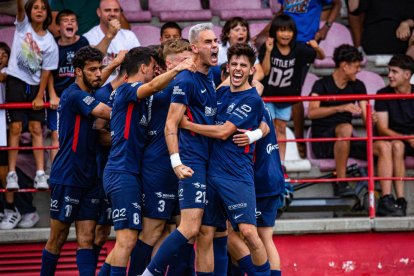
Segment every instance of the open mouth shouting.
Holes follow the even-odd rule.
[[[212,64],[217,64],[218,60],[218,49],[213,50],[211,52],[210,59]]]

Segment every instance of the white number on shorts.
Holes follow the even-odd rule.
[[[134,213],[133,216],[133,222],[136,226],[137,225],[140,223],[139,217],[139,214],[138,213]]]
[[[268,83],[269,84],[273,86],[284,87],[291,85],[291,80],[293,73],[293,68],[283,71],[277,68],[275,68],[273,67],[271,71],[271,72]]]
[[[112,216],[114,220],[115,219],[116,219],[120,217],[125,217],[126,209],[124,208],[120,209],[117,209],[113,210]]]
[[[112,211],[111,208],[107,208],[106,211],[107,215],[107,219],[110,220],[111,219],[111,215]]]
[[[70,217],[72,209],[72,205],[65,205],[65,217]]]
[[[165,208],[165,201],[163,200],[159,200],[158,205],[159,203],[158,211],[160,212],[164,212]]]
[[[51,200],[51,202],[50,207],[53,208],[58,208],[58,200]]]
[[[183,189],[179,189],[178,193],[179,197],[182,197],[183,195]]]
[[[196,194],[195,202],[198,203],[205,203],[206,193],[207,192],[197,191]]]

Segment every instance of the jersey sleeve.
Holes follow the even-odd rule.
[[[386,101],[382,100],[375,100],[375,104],[374,107],[375,111],[380,112],[388,112],[388,110],[387,106]],[[384,94],[386,93],[383,88],[377,92],[377,95]]]
[[[125,100],[129,102],[138,102],[137,92],[138,88],[143,84],[140,82],[135,82],[125,87]]]
[[[234,124],[238,128],[245,129],[249,129],[253,126],[258,127],[258,123],[263,119],[263,112],[264,108],[261,99],[257,97],[250,97],[242,101],[236,106],[234,108],[232,112],[229,116],[227,120]]]
[[[323,83],[323,79],[319,79],[321,80],[317,80],[314,84],[309,95],[310,97],[312,93],[317,93],[315,94],[321,95],[326,94],[325,91],[325,89]]]
[[[73,91],[70,96],[69,100],[71,101],[71,105],[74,112],[80,114],[84,116],[89,116],[89,115],[92,111],[100,102],[93,97],[93,95],[83,91]]]
[[[171,103],[178,103],[186,105],[186,106],[189,105],[189,100],[194,89],[194,86],[191,79],[188,74],[186,74],[180,73],[175,79],[173,84],[173,88],[171,98]]]
[[[356,88],[355,90],[357,94],[361,94],[366,95],[367,93],[366,87],[364,83],[361,81],[357,80],[356,83]]]

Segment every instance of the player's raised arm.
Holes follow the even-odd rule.
[[[231,122],[230,121],[226,121],[223,125],[207,125],[197,124],[190,121],[187,117],[183,117],[180,124],[180,128],[182,128],[196,133],[207,137],[224,140],[228,139],[231,135],[237,131],[237,127]]]

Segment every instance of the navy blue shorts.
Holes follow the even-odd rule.
[[[57,131],[57,110],[51,109],[47,109],[47,126],[50,131]]]
[[[202,225],[217,227],[218,230],[222,232],[227,229],[226,220],[227,220],[223,202],[220,197],[217,193],[215,189],[211,187],[212,185],[210,178],[211,177],[207,177],[207,186],[208,184],[207,194],[206,207],[205,207],[202,221]]]
[[[177,192],[178,188],[178,180],[175,174],[172,170],[168,172],[149,168],[144,168],[141,176],[142,180],[144,197],[143,208],[143,216],[150,218],[167,220],[172,217],[177,204],[178,194]]]
[[[115,231],[116,230],[129,229],[142,230],[142,219],[141,215],[142,209],[142,186],[140,178],[138,175],[126,172],[112,172],[104,171],[103,179],[105,192],[112,206],[112,218]]]
[[[97,220],[99,215],[100,200],[99,199],[99,190],[97,185],[85,188],[54,184],[52,185],[50,211],[50,217],[61,222],[70,224],[75,221],[88,220]]]
[[[99,215],[97,223],[99,225],[113,225],[112,218],[112,210],[111,205],[109,200],[106,196],[103,187],[102,179],[98,179],[99,192],[100,200],[100,206]]]
[[[249,224],[256,225],[255,208],[256,210],[256,200],[254,183],[240,180],[234,181],[236,180],[225,179],[221,177],[209,176],[209,188],[213,189],[220,198],[223,203],[228,220],[231,222],[233,229],[238,230],[238,224],[244,223]]]
[[[280,208],[283,203],[281,195],[277,195],[273,196],[263,197],[256,198],[256,213],[257,227],[273,227],[275,224],[277,214],[277,210]]]
[[[191,177],[179,181],[179,186],[178,193],[179,199],[180,209],[184,209],[195,208],[204,209],[206,204],[206,192],[207,188],[206,181],[206,168],[201,166],[193,166],[189,165],[195,173]]]

